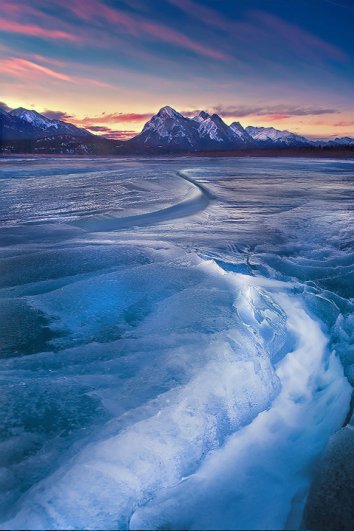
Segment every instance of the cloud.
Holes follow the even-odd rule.
[[[196,18],[200,21],[209,26],[213,26],[224,30],[231,29],[230,21],[218,13],[218,11],[208,7],[202,5],[192,0],[168,0],[168,2],[184,12],[189,16]]]
[[[137,132],[128,130],[127,131],[121,130],[122,131],[117,130],[113,131],[109,134],[105,134],[104,137],[108,139],[119,140],[128,140],[132,138],[137,135]]]
[[[318,37],[310,32],[284,20],[279,17],[263,11],[254,10],[249,12],[252,18],[267,30],[270,35],[275,35],[296,54],[305,57],[309,57],[313,60],[326,58],[330,58],[340,62],[346,62],[349,56],[340,48]]]
[[[101,126],[89,125],[86,127],[88,128],[92,131],[97,132],[112,132],[112,129],[109,128],[105,126]]]
[[[153,113],[114,113],[112,114],[104,115],[105,120],[103,121],[108,122],[131,122],[146,121],[150,119],[153,115]]]
[[[28,2],[21,0],[2,0],[1,5],[0,30],[29,36],[52,40],[62,40],[72,42],[78,42],[82,40],[77,30],[71,25],[63,21],[62,17],[58,17],[55,13],[51,15],[47,5],[40,0],[35,0]]]
[[[77,82],[85,82],[96,87],[101,88],[115,88],[115,86],[110,83],[104,82],[97,79],[90,78],[86,77],[81,77],[81,76],[77,78]]]
[[[43,55],[34,53],[27,53],[26,56],[31,60],[38,62],[49,64],[52,66],[60,67],[61,68],[67,66],[67,62],[65,62],[61,60],[55,59],[52,57],[47,57]]]
[[[0,67],[2,72],[20,80],[25,82],[29,79],[33,80],[37,80],[40,75],[62,81],[80,85],[88,84],[100,88],[114,88],[114,86],[108,83],[92,78],[80,76],[72,77],[48,66],[45,66],[31,60],[17,57],[11,57],[9,58],[0,60]],[[54,66],[58,64],[63,65],[65,63],[53,60],[37,55],[38,59],[51,65],[53,63]]]
[[[82,127],[88,128],[98,132],[105,132],[103,131],[111,132],[116,131],[107,126],[107,124],[124,123],[133,122],[146,121],[152,117],[154,113],[124,113],[120,112],[114,113],[104,113],[94,116],[87,116],[80,118],[72,114],[67,113],[66,111],[45,109],[42,113],[45,116],[50,119],[66,121]]]
[[[130,14],[117,8],[113,8],[98,0],[91,0],[88,2],[85,0],[64,0],[60,5],[67,10],[73,13],[79,18],[87,23],[99,25],[103,22],[106,25],[105,30],[113,29],[116,31],[120,29],[137,38],[142,35],[154,40],[178,46],[203,56],[217,60],[225,60],[229,59],[228,55],[224,53],[220,50],[198,41],[191,37],[169,26],[138,16]]]
[[[308,107],[281,105],[267,106],[233,106],[217,105],[208,110],[210,112],[214,112],[225,117],[236,117],[259,116],[272,116],[276,119],[284,119],[293,116],[313,116],[329,114],[337,114],[341,113],[337,109],[316,107]]]
[[[10,32],[17,33],[30,36],[56,40],[61,39],[72,41],[78,41],[80,40],[78,36],[64,31],[52,29],[46,29],[40,26],[33,24],[29,24],[21,23],[0,18],[0,30],[6,32]]]
[[[271,121],[276,121],[287,119],[291,116],[290,115],[284,114],[272,114],[268,115],[263,115],[264,120],[268,122]]]
[[[19,78],[22,80],[27,77],[36,77],[40,74],[63,81],[73,82],[73,79],[65,74],[61,73],[50,68],[28,60],[16,57],[0,60],[0,67],[3,73],[7,74],[13,77]]]
[[[217,10],[206,6],[194,0],[166,0],[170,3],[209,28],[213,27],[222,32],[227,39],[235,44],[235,49],[247,57],[256,55],[251,51],[256,51],[257,59],[262,55],[268,56],[274,62],[274,58],[286,48],[301,59],[310,59],[315,62],[330,58],[340,62],[346,62],[349,57],[347,53],[337,46],[298,26],[268,12],[254,9],[246,12],[244,17],[237,20],[228,18],[223,15]]]
[[[50,119],[54,120],[69,121],[75,117],[69,114],[64,111],[57,111],[45,109],[41,114]]]
[[[78,120],[84,127],[89,126],[86,124],[109,124],[123,122],[121,123],[130,122],[148,121],[153,115],[153,113],[127,113],[117,112],[115,113],[102,113],[101,115],[91,116],[92,117],[87,116],[81,119],[76,119],[78,123]]]
[[[88,128],[91,132],[98,133],[102,133],[101,137],[102,136],[109,139],[119,139],[126,140],[131,138],[137,134],[137,132],[132,130],[116,130],[105,126],[87,125],[87,130]]]
[[[337,127],[347,127],[354,126],[354,121],[352,120],[350,121],[343,121],[337,122],[332,124],[332,126]]]
[[[117,123],[121,117],[120,121],[125,122],[141,120],[145,120],[146,116],[151,117],[151,114],[141,114],[131,113],[127,114],[121,113],[115,113],[107,114],[103,113],[99,116],[79,118],[76,116],[60,110],[55,110],[45,109],[41,114],[50,119],[63,121],[71,123],[79,127],[82,127],[109,139],[127,139],[131,138],[137,134],[137,131],[131,130],[118,130],[103,124]]]

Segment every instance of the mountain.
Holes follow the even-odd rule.
[[[92,134],[84,129],[79,128],[71,124],[58,120],[52,120],[35,111],[22,108],[17,108],[8,113],[0,108],[0,153],[28,153],[79,154],[83,155],[88,154],[110,155],[119,153],[124,143],[121,141],[112,141]]]
[[[240,124],[230,127],[216,114],[211,115],[205,111],[201,111],[197,116],[190,118],[184,116],[169,106],[165,106],[146,123],[141,133],[132,139],[128,141],[129,145],[146,150],[191,151],[214,150],[234,149],[254,145],[254,141],[242,127]]]
[[[286,130],[279,130],[272,127],[259,127],[247,126],[246,131],[253,139],[259,143],[264,144],[271,146],[281,146],[294,147],[308,145],[308,146],[313,145],[311,141],[304,137],[290,132]]]
[[[146,123],[141,133],[128,141],[110,140],[93,134],[72,124],[58,120],[50,119],[34,110],[29,110],[21,107],[8,112],[0,108],[0,153],[51,153],[125,155],[142,153],[205,152],[215,152],[264,149],[278,149],[291,148],[323,150],[337,149],[342,151],[354,147],[354,139],[349,137],[339,138],[329,141],[312,141],[304,137],[285,130],[279,130],[272,127],[257,127],[249,126],[245,128],[237,121],[228,126],[219,115],[209,113],[203,110],[193,117],[187,117],[166,105]]]
[[[308,147],[316,147],[316,143],[304,137],[285,130],[279,130],[272,127],[257,127],[249,126],[245,128],[237,121],[228,126],[220,116],[203,111],[191,118],[185,116],[170,107],[164,107],[146,123],[141,133],[126,143],[136,150],[151,151],[190,151],[195,152],[213,150],[221,151],[242,149],[261,148]]]
[[[184,116],[168,106],[165,106],[146,123],[141,133],[132,139],[127,141],[131,146],[142,149],[160,148],[171,148],[174,150],[193,150],[199,139],[197,131],[198,126],[196,122]]]
[[[85,130],[68,123],[58,120],[53,120],[49,119],[35,111],[26,109],[20,107],[9,112],[0,109],[0,141],[3,142],[5,141],[30,140],[56,136],[61,136],[68,135],[73,138],[86,138],[93,135]]]
[[[75,137],[84,137],[92,134],[84,129],[75,126],[69,123],[63,122],[64,121],[50,119],[33,110],[30,110],[20,107],[8,113],[11,116],[19,119],[33,127],[33,137],[38,138],[55,135],[71,135]]]

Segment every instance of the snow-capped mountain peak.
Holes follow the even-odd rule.
[[[161,118],[170,118],[172,119],[184,117],[181,114],[171,107],[169,106],[163,106],[158,112],[156,116],[160,117]]]

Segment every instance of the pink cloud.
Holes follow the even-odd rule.
[[[68,121],[69,122],[74,118],[73,116],[64,111],[56,111],[48,109],[46,109],[40,114],[42,114],[48,118],[54,120]]]
[[[93,86],[100,88],[115,88],[114,85],[111,84],[106,82],[91,78],[87,77],[83,77],[79,76],[81,77],[77,77],[75,82],[82,82],[87,83]]]
[[[153,113],[120,113],[103,113],[97,116],[89,116],[82,118],[70,117],[75,124],[84,127],[90,128],[90,126],[98,124],[102,127],[104,124],[125,123],[134,122],[145,121],[149,120],[153,115]]]
[[[4,19],[0,17],[0,29],[1,31],[17,33],[30,36],[52,39],[62,39],[72,41],[78,41],[80,40],[77,36],[67,32],[59,30],[47,29],[41,27],[37,25],[31,24],[25,24]]]
[[[43,74],[46,76],[57,79],[62,81],[73,82],[73,79],[65,74],[56,71],[48,67],[43,66],[34,62],[19,58],[13,58],[4,59],[0,62],[1,70],[5,73],[18,78],[22,79],[26,76],[35,76],[39,74]]]
[[[349,120],[351,121],[343,121],[331,124],[333,125],[331,126],[338,127],[343,127],[354,126],[354,120]]]
[[[62,68],[68,65],[65,62],[61,60],[55,59],[51,57],[50,58],[39,54],[38,54],[29,53],[25,55],[30,58],[32,60],[44,63],[49,64],[52,66],[60,67]]]
[[[36,37],[52,39],[61,39],[76,42],[85,42],[96,47],[107,46],[112,46],[112,41],[124,43],[122,37],[115,31],[117,27],[136,37],[143,35],[154,40],[172,44],[212,59],[225,61],[230,58],[227,54],[216,48],[197,41],[182,32],[165,25],[134,14],[129,14],[119,9],[110,7],[100,0],[61,0],[53,0],[53,4],[57,4],[60,9],[68,11],[92,27],[83,26],[74,28],[72,23],[66,23],[46,13],[47,2],[43,0],[35,0],[31,6],[17,0],[13,2],[3,0],[2,11],[7,18],[0,18],[0,28],[4,31],[13,32]]]
[[[273,114],[271,115],[264,115],[262,118],[266,121],[275,121],[282,120],[290,118],[290,116],[286,114]]]
[[[36,80],[40,74],[62,81],[74,84],[87,84],[101,88],[114,88],[114,86],[103,81],[88,77],[80,76],[71,76],[58,71],[53,68],[38,63],[28,59],[13,57],[0,60],[0,65],[2,72],[11,76],[22,80],[30,78]],[[36,57],[38,61],[44,62],[52,66],[67,66],[63,62],[50,59],[40,55],[32,55],[30,54],[27,56],[32,58]]]

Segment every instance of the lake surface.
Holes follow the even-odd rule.
[[[155,159],[17,159],[0,160],[0,307],[1,365],[0,526],[9,529],[43,528],[89,529],[271,529],[298,528],[316,464],[332,434],[341,427],[348,413],[354,374],[354,217],[354,160],[199,158]]]

